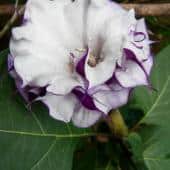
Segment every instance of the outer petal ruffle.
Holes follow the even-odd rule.
[[[66,122],[70,122],[71,119],[74,112],[75,105],[77,102],[74,96],[70,94],[68,95],[63,96],[59,96],[48,93],[43,97],[41,97],[38,99],[36,100],[40,100],[49,108],[49,112],[51,116],[55,119]]]
[[[101,118],[102,114],[102,113],[97,111],[93,111],[89,110],[84,107],[83,107],[80,105],[79,104],[75,110],[75,113],[73,115],[72,120],[75,126],[81,127],[82,128],[86,128],[94,124]]]
[[[132,51],[136,56],[137,60],[141,62],[148,59],[151,54],[150,50],[150,46],[151,42],[149,39],[149,38],[146,26],[145,21],[144,19],[137,20],[135,19],[135,15],[134,10],[131,10],[129,13],[129,18],[128,16],[125,23],[128,23],[128,33],[126,34],[125,43],[123,47],[124,48],[126,48]]]
[[[153,64],[153,57],[151,56],[149,56],[149,58],[141,63],[147,74],[149,76],[151,72]]]
[[[148,78],[145,72],[144,71],[136,62],[131,60],[127,60],[125,64],[126,69],[117,69],[115,73],[115,76],[118,81],[121,85],[122,86],[126,88],[130,88],[135,87],[141,85],[146,85],[150,84],[148,82]]]
[[[110,110],[115,109],[127,103],[129,98],[130,90],[131,89],[125,88],[120,89],[122,90],[113,91],[109,90],[111,91],[100,91],[97,93],[93,95],[95,104],[98,109],[102,111],[106,114],[108,114]]]

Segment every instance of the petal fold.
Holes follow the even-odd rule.
[[[89,110],[84,107],[83,107],[80,105],[78,106],[77,107],[74,114],[73,115],[72,120],[74,125],[81,128],[86,128],[91,126],[97,122],[100,118],[102,114],[100,112],[94,111]]]
[[[121,85],[126,88],[130,88],[135,87],[141,85],[146,85],[150,84],[148,82],[148,78],[143,69],[135,62],[131,60],[127,60],[125,66],[126,66],[125,70],[123,69],[117,69],[115,73],[116,78]]]
[[[121,86],[119,90],[114,90],[100,91],[96,93],[93,95],[95,104],[97,108],[107,115],[108,114],[110,110],[115,109],[127,103],[129,97],[130,91],[131,90],[127,88],[123,88]]]
[[[74,114],[74,108],[77,101],[74,96],[70,94],[68,95],[63,96],[59,96],[48,93],[45,95],[47,96],[41,97],[38,99],[36,100],[40,100],[49,108],[49,112],[51,116],[55,119],[60,120],[58,121],[70,122],[71,119],[73,114]]]

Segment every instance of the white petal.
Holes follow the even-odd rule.
[[[147,39],[149,39],[148,33],[145,21],[145,19],[143,18],[137,21],[136,30],[138,32],[143,32],[146,36]]]
[[[65,13],[67,21],[71,28],[70,27],[72,35],[76,35],[77,41],[79,41],[79,43],[76,48],[83,48],[85,45],[85,38],[86,24],[88,8],[89,4],[88,0],[75,0],[74,2],[67,6],[66,5],[65,12]]]
[[[127,70],[124,70],[118,69],[115,73],[117,79],[122,86],[128,88],[134,87],[140,85],[148,85],[147,75],[146,74],[143,70],[137,63],[130,60],[128,60],[125,65],[126,69]]]
[[[49,109],[50,115],[55,119],[66,122],[70,122],[72,116],[74,112],[75,105],[77,101],[73,95],[59,96],[51,94],[47,94],[46,96],[38,99],[39,100],[40,100],[45,104],[46,104]]]
[[[87,64],[86,65],[85,70],[86,76],[89,81],[89,88],[97,85],[102,84],[106,81],[112,76],[115,69],[116,63],[112,57],[111,55],[111,57],[107,56],[107,58],[102,62],[98,64],[94,67],[92,67]]]
[[[38,86],[42,87],[47,85],[53,77],[55,74],[55,69],[53,66],[49,67],[49,65],[46,61],[46,64],[43,60],[39,60],[35,58],[30,58],[26,56],[24,57],[23,58],[18,56],[18,58],[16,57],[14,61],[14,64],[16,72],[17,72],[22,79],[24,83],[22,84],[27,85]],[[40,65],[40,67],[36,67],[39,65]]]
[[[147,60],[142,62],[142,64],[147,74],[150,75],[150,73],[152,69],[153,63],[153,58],[151,55]]]
[[[148,33],[145,21],[144,19],[139,19],[141,20],[138,20],[136,28],[138,32],[143,32],[145,35],[146,37],[145,40],[140,44],[144,47],[143,48],[142,50],[145,56],[144,60],[145,59],[148,59],[151,54],[151,50],[150,46],[151,42],[150,42]]]
[[[138,48],[133,44],[130,42],[128,42],[124,47],[128,49],[129,49],[134,52],[135,55],[138,60],[138,61],[142,62],[141,61],[145,60],[149,57],[148,48],[150,48],[149,45],[149,41],[147,45],[143,46],[143,48],[142,49]]]
[[[91,54],[96,57],[102,59],[102,61],[98,63],[96,67],[90,67],[87,63],[86,70],[86,74],[87,78],[90,82],[90,87],[103,83],[111,77],[115,69],[116,62],[121,56],[122,58],[122,53],[121,46],[123,41],[124,29],[122,26],[123,24],[123,18],[126,12],[122,9],[116,5],[109,1],[105,1],[108,3],[103,3],[103,5],[101,5],[103,1],[98,4],[96,0],[92,2],[97,5],[91,5],[89,8],[88,18],[87,23],[87,43],[89,47]]]
[[[66,94],[70,93],[74,88],[78,86],[82,86],[83,87],[84,85],[82,81],[80,80],[75,79],[74,77],[65,76],[59,77],[61,76],[56,76],[49,86],[47,87],[47,91],[52,93],[59,94],[63,95]]]
[[[36,86],[43,86],[49,84],[53,82],[56,76],[62,77],[62,79],[67,79],[71,75],[69,70],[68,65],[70,61],[70,52],[74,51],[77,48],[82,47],[83,43],[82,37],[83,35],[79,32],[83,32],[82,27],[83,20],[82,4],[73,3],[69,0],[61,1],[63,0],[53,1],[29,0],[26,6],[25,19],[27,20],[25,24],[20,27],[13,29],[13,36],[10,43],[10,49],[11,53],[15,58],[15,68],[17,72],[23,80],[25,84],[30,84]],[[76,14],[76,8],[80,9],[78,10]],[[69,7],[73,7],[70,10]],[[76,20],[75,16],[78,16]]]
[[[142,61],[148,59],[148,58],[151,54],[150,49],[150,42],[146,26],[145,21],[144,19],[136,20],[134,15],[132,15],[127,17],[125,23],[127,22],[129,24],[128,29],[129,32],[132,31],[139,33],[143,33],[144,38],[143,41],[134,42],[141,36],[138,35],[137,37],[133,36],[133,32],[132,35],[128,33],[127,34],[126,38],[125,39],[124,49],[125,48],[132,50],[136,56],[139,61]],[[131,23],[131,27],[130,25]]]
[[[121,88],[121,89],[113,91],[109,90],[111,91],[100,91],[97,93],[93,95],[95,104],[98,109],[102,111],[106,114],[108,114],[110,110],[115,109],[127,103],[129,96],[129,94],[130,90],[126,88]]]
[[[101,113],[96,111],[92,111],[87,109],[82,106],[81,106],[77,109],[76,110],[72,118],[72,120],[74,124],[75,125],[79,127],[84,128],[88,127],[94,124],[98,121],[101,116]]]

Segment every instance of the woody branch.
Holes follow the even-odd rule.
[[[126,9],[135,9],[137,15],[142,16],[170,16],[170,3],[150,4],[132,4],[128,3],[130,4],[121,4],[122,7]],[[18,5],[0,5],[0,16],[5,15],[12,15],[11,19],[8,21],[0,32],[0,39],[1,39],[15,22],[18,18],[19,16],[23,15],[24,11],[24,6]]]
[[[134,8],[137,14],[141,16],[166,16],[170,15],[170,3],[166,3],[150,4],[133,4],[127,3],[129,4],[121,4],[122,7],[126,9],[130,9]],[[0,5],[0,16],[3,15],[10,15],[14,13],[15,9],[14,5]],[[22,7],[20,6],[18,6],[18,9]]]

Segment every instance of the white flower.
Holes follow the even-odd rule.
[[[138,85],[149,85],[148,78],[152,65],[152,58],[150,54],[150,43],[143,19],[137,21],[134,15],[134,11],[125,11],[118,5],[108,0],[78,0],[74,2],[67,0],[28,0],[26,7],[23,24],[19,27],[13,29],[10,47],[9,64],[10,73],[15,79],[20,92],[27,101],[40,100],[48,106],[50,114],[53,118],[67,122],[72,119],[73,123],[80,127],[87,127],[93,124],[103,115],[107,115],[109,111],[127,103],[130,91],[134,87]]]

